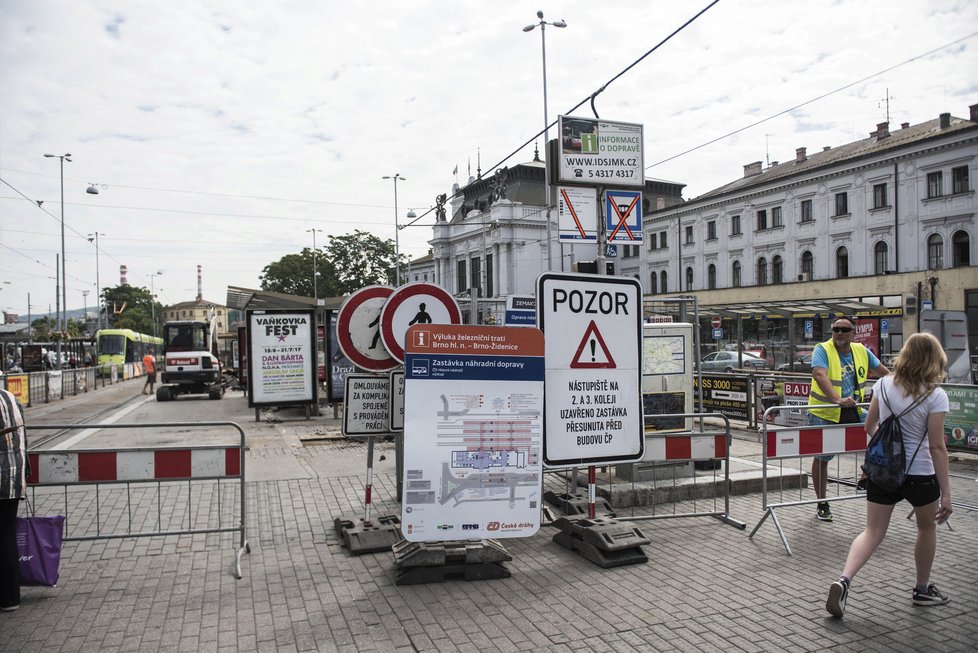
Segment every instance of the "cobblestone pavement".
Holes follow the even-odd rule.
[[[732,496],[730,514],[748,525],[743,531],[709,517],[665,519],[639,524],[650,540],[647,563],[604,570],[550,540],[556,530],[546,527],[533,537],[501,541],[512,556],[509,579],[396,586],[393,555],[388,552],[351,556],[341,545],[331,523],[335,517],[361,514],[366,452],[362,442],[335,441],[306,447],[291,445],[250,450],[247,461],[247,534],[252,552],[242,557],[243,579],[234,579],[235,534],[216,534],[66,543],[58,588],[25,588],[20,611],[0,614],[0,649],[7,651],[588,651],[973,651],[978,637],[978,621],[971,615],[978,600],[978,513],[960,507],[952,518],[953,530],[942,528],[932,580],[953,597],[949,605],[925,608],[912,606],[914,528],[902,503],[880,550],[855,580],[844,620],[831,619],[824,609],[825,596],[866,516],[863,501],[836,502],[834,523],[815,521],[813,506],[786,507],[777,513],[795,555],[788,556],[770,519],[749,539],[748,534],[763,514],[760,494]],[[376,515],[396,514],[393,444],[377,443],[374,498]],[[218,504],[233,514],[234,490],[218,501],[211,490],[192,495],[189,510],[205,518]],[[977,505],[973,467],[957,464],[956,499]],[[57,511],[58,497],[40,496],[38,513]],[[760,446],[739,442],[741,456],[757,455]],[[136,499],[137,511],[157,502],[152,495]],[[550,476],[548,482],[559,492],[563,482]]]

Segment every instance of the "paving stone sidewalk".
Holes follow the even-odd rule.
[[[730,514],[748,525],[741,531],[709,517],[666,519],[640,524],[651,540],[648,563],[604,570],[550,541],[555,531],[547,527],[531,538],[503,541],[514,560],[506,565],[513,577],[503,580],[396,586],[392,553],[350,556],[331,527],[334,516],[360,514],[364,480],[364,444],[341,442],[306,447],[294,446],[248,451],[248,470],[258,470],[247,484],[247,533],[252,552],[242,558],[243,579],[232,576],[236,537],[224,534],[70,543],[64,547],[61,582],[57,588],[25,588],[21,610],[0,615],[0,649],[7,651],[442,651],[971,651],[978,640],[978,621],[971,616],[978,601],[978,513],[959,508],[952,520],[953,530],[941,529],[933,580],[953,597],[947,606],[924,608],[912,606],[914,526],[898,508],[885,543],[854,583],[845,620],[831,619],[823,608],[828,585],[839,573],[851,540],[862,528],[866,510],[861,500],[837,503],[834,524],[815,521],[812,507],[785,508],[777,513],[795,554],[788,557],[770,519],[751,540],[747,536],[762,514],[759,494],[732,497]],[[376,449],[375,514],[396,514],[393,444],[381,442]],[[206,512],[209,495],[203,492],[192,509]],[[963,494],[975,482],[957,478]]]

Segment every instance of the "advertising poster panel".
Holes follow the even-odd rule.
[[[703,373],[702,378],[702,388],[699,387],[699,378],[694,374],[693,379],[694,386],[697,390],[697,395],[702,394],[702,404],[705,412],[718,412],[728,417],[746,420],[750,418],[749,403],[750,384],[747,377],[736,377],[729,375],[713,375]]]
[[[540,528],[542,481],[542,448],[544,384],[544,339],[537,328],[430,324],[411,326],[406,335],[403,498],[401,532],[411,542],[526,537],[535,534]]]
[[[327,389],[328,399],[331,403],[342,402],[344,397],[345,377],[356,370],[354,364],[346,358],[338,344],[337,331],[337,317],[336,312],[330,311],[327,317],[327,356],[329,363],[329,372],[327,376]]]
[[[945,384],[941,386],[947,393],[949,400],[949,410],[945,420],[945,439],[949,449],[973,452],[978,452],[978,386],[969,385]]]
[[[314,315],[312,310],[266,310],[247,312],[249,376],[249,399],[252,406],[317,403],[317,362],[315,340]]]
[[[853,338],[853,342],[863,345],[878,357],[880,354],[878,325],[880,321],[876,318],[871,318],[867,319],[857,319],[855,322],[855,330]]]

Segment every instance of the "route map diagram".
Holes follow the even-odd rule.
[[[686,370],[685,347],[685,338],[681,335],[668,335],[664,336],[644,336],[643,341],[643,375],[662,374],[684,374]]]

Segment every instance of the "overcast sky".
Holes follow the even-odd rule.
[[[164,305],[195,298],[197,264],[202,265],[204,299],[225,303],[227,285],[258,288],[262,267],[312,244],[310,229],[321,229],[316,242],[358,229],[394,239],[394,185],[381,176],[399,174],[397,212],[402,224],[409,208],[423,214],[457,180],[463,184],[480,162],[483,172],[533,159],[533,145],[506,157],[544,128],[540,29],[522,33],[541,8],[547,21],[566,20],[566,29],[546,28],[549,118],[568,112],[709,4],[709,0],[562,1],[406,0],[387,2],[113,1],[1,0],[0,16],[0,309],[26,314],[29,294],[34,316],[55,306],[55,258],[61,252],[59,162],[42,154],[73,154],[63,173],[68,309],[96,303],[96,255],[86,236],[99,231],[101,286],[118,285],[120,263],[129,266],[129,284],[154,289]],[[963,118],[978,97],[978,4],[972,0],[722,0],[608,87],[595,101],[600,118],[644,124],[646,176],[683,183],[687,200],[742,176],[747,162],[789,160],[802,145],[811,151],[864,138],[885,118],[887,95],[891,125],[924,122],[946,111]],[[432,216],[400,232],[401,252],[414,258],[427,253]],[[825,95],[814,102],[687,154],[691,149]],[[593,116],[586,102],[574,115]],[[84,192],[91,182],[100,188],[97,196]]]

